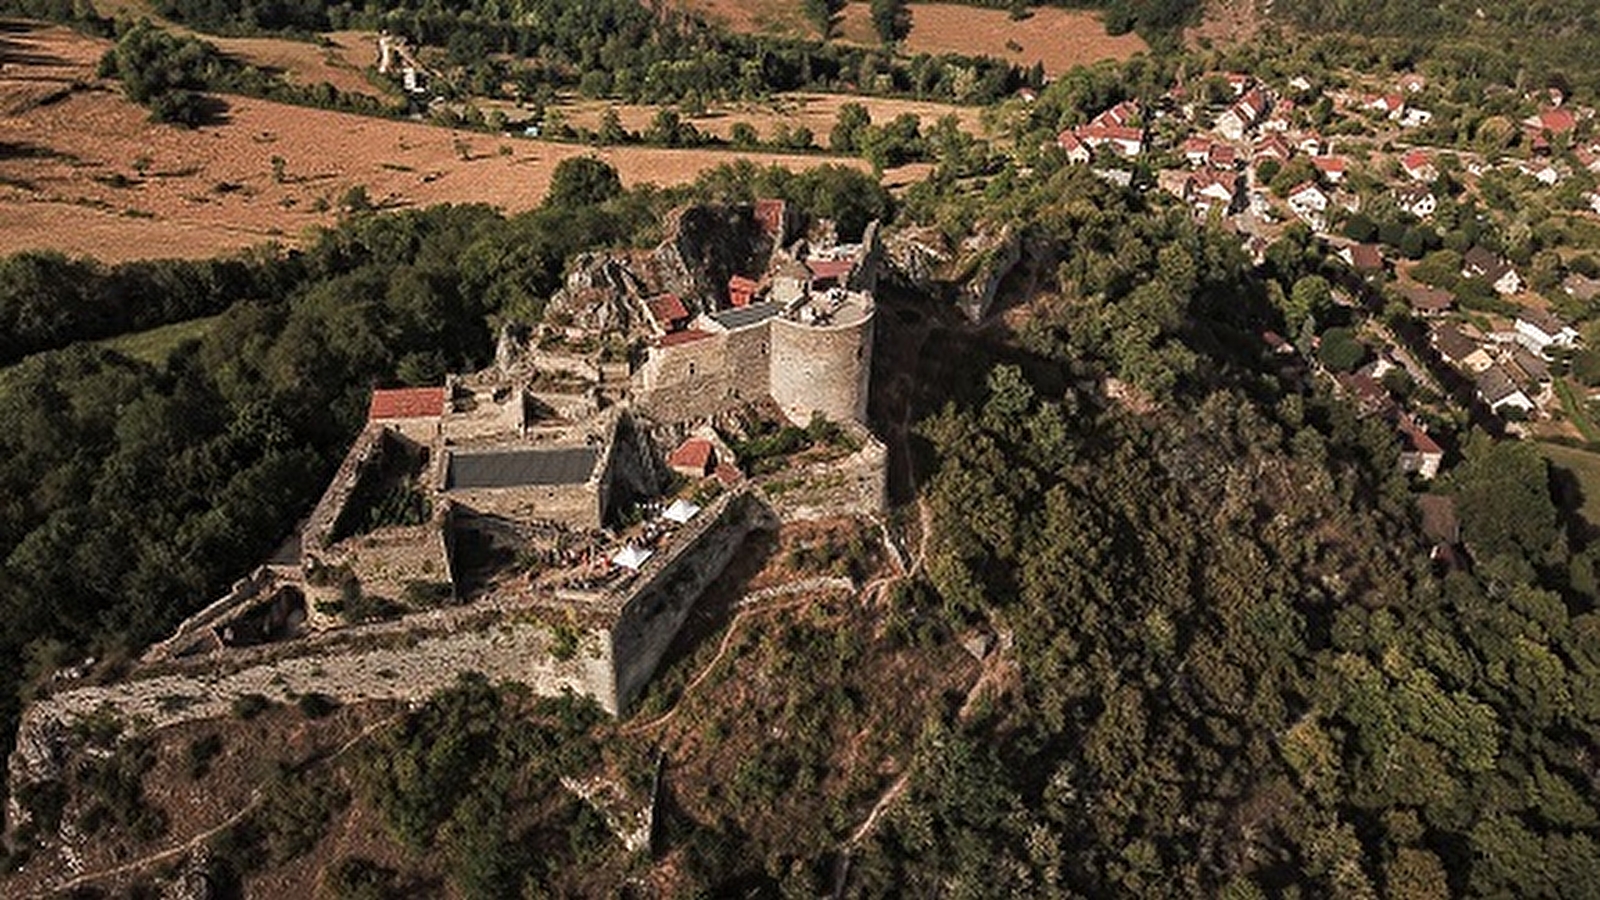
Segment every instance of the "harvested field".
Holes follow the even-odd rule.
[[[839,110],[845,103],[858,102],[867,108],[874,122],[883,123],[908,112],[922,119],[925,130],[945,115],[955,115],[964,130],[974,135],[982,136],[981,108],[931,102],[875,97],[804,93],[779,94],[771,103],[739,103],[713,106],[703,115],[683,116],[683,120],[703,132],[727,139],[735,123],[743,122],[752,125],[764,140],[771,137],[779,123],[792,128],[803,126],[812,131],[819,146],[826,146],[828,134],[836,122]],[[626,130],[643,132],[661,107],[652,105],[613,104],[602,100],[581,100],[574,98],[554,108],[573,126],[596,129],[605,110],[613,107]]]
[[[801,4],[788,0],[678,0],[678,6],[735,32],[757,34],[768,34],[812,38],[817,36],[815,28],[803,13]]]
[[[1105,60],[1123,60],[1148,49],[1143,40],[1133,33],[1116,36],[1107,35],[1099,13],[1055,7],[1037,7],[1026,20],[1014,21],[1005,10],[977,8],[965,5],[912,3],[909,7],[912,17],[912,29],[902,48],[909,53],[953,53],[992,56],[1026,67],[1041,61],[1047,74],[1056,75],[1075,67]],[[856,2],[846,6],[840,29],[843,38],[873,45],[878,42],[870,24],[869,4]]]
[[[332,223],[340,197],[352,186],[363,185],[374,202],[387,208],[481,201],[515,213],[540,202],[557,161],[594,152],[617,167],[625,184],[687,182],[707,167],[741,158],[800,169],[835,162],[865,168],[862,161],[823,156],[640,148],[590,149],[291,106],[251,98],[223,97],[228,107],[223,123],[192,131],[147,122],[145,111],[125,100],[116,85],[93,79],[93,64],[107,44],[55,27],[29,26],[2,32],[5,66],[0,82],[0,253],[37,248],[92,255],[111,261],[159,256],[204,257],[272,240],[294,244],[309,227]],[[282,181],[275,177],[273,157],[282,159]],[[897,170],[885,176],[892,183],[908,177]]]

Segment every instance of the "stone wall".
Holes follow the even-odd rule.
[[[301,641],[292,646],[235,654],[239,659],[260,659],[259,664],[225,668],[216,665],[169,666],[150,675],[113,684],[72,687],[32,703],[24,713],[10,767],[12,786],[57,778],[71,724],[108,704],[123,721],[147,727],[167,727],[181,722],[230,716],[234,701],[247,694],[258,694],[279,702],[293,702],[294,697],[316,691],[349,703],[372,700],[420,700],[453,684],[462,672],[482,672],[493,680],[510,680],[528,685],[536,694],[553,695],[569,689],[595,698],[611,712],[615,712],[609,644],[601,633],[588,633],[571,659],[559,660],[552,655],[553,631],[542,623],[515,618],[468,630],[420,635],[387,628],[351,629],[336,642]],[[296,650],[298,655],[274,657],[272,651]]]
[[[484,489],[450,489],[449,494],[451,501],[476,513],[523,521],[554,521],[576,528],[599,528],[602,523],[602,501],[595,482],[590,481],[571,485],[536,485],[520,487]]]
[[[776,524],[759,498],[743,490],[724,495],[688,524],[677,537],[670,552],[652,559],[618,598],[622,608],[611,634],[611,659],[615,670],[610,709],[626,709],[639,696],[701,594],[724,570],[751,532]]]
[[[639,405],[654,418],[667,423],[708,417],[736,403],[760,401],[769,395],[770,352],[768,323],[744,329],[716,334],[688,343],[652,349],[650,358],[640,370],[637,394]]]
[[[376,461],[383,451],[385,428],[369,425],[357,438],[308,520],[303,532],[305,545],[308,549],[326,546],[331,542],[334,531],[348,504],[360,483],[363,472],[369,469],[369,463]]]
[[[829,326],[814,326],[779,318],[771,319],[771,395],[790,420],[800,425],[806,424],[817,411],[833,422],[865,421],[871,372],[871,351],[875,314],[870,307],[864,317],[853,323]]]

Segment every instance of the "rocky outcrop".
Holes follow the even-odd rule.
[[[976,323],[982,320],[992,308],[1002,282],[1023,258],[1023,241],[1020,232],[1008,225],[996,235],[979,233],[964,242],[958,268],[962,274],[956,300],[957,306],[969,320]]]
[[[919,291],[954,303],[971,322],[981,321],[993,307],[1003,282],[1024,259],[1024,238],[1020,231],[1009,226],[981,229],[954,248],[935,228],[915,228],[896,231],[883,241],[883,253],[886,261],[900,281]]]
[[[627,332],[650,328],[644,301],[666,292],[678,295],[692,314],[726,307],[728,278],[736,274],[754,277],[765,270],[774,248],[755,220],[751,206],[693,205],[675,210],[666,218],[666,238],[651,251],[586,252],[574,258],[563,286],[550,300],[548,312],[581,329],[597,332]]]

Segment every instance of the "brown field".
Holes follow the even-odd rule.
[[[682,117],[702,132],[726,139],[735,123],[745,122],[753,126],[764,139],[770,137],[780,122],[792,128],[802,126],[812,131],[819,146],[826,146],[828,134],[835,123],[840,107],[849,102],[859,102],[867,108],[874,122],[886,122],[899,115],[909,113],[921,118],[925,130],[945,115],[955,115],[964,131],[982,136],[981,108],[977,107],[899,99],[825,94],[792,93],[779,95],[772,103],[741,103],[712,106],[705,115]],[[573,126],[596,129],[606,108],[615,108],[624,127],[632,131],[645,131],[661,106],[616,104],[600,100],[580,100],[574,98],[554,108]]]
[[[816,31],[802,11],[801,4],[792,0],[678,0],[678,6],[733,31],[744,33],[767,34],[815,38]]]
[[[1113,36],[1106,34],[1101,16],[1095,12],[1038,6],[1027,20],[1013,21],[1005,10],[981,8],[951,3],[911,3],[912,29],[902,49],[910,53],[985,55],[1028,66],[1040,61],[1051,75],[1103,60],[1123,60],[1149,48],[1136,34]],[[737,32],[817,37],[815,29],[792,0],[679,0],[679,5]],[[868,2],[848,2],[835,30],[837,39],[875,46],[879,41],[871,25]]]
[[[914,3],[910,5],[912,29],[902,48],[909,53],[953,53],[990,56],[1028,67],[1040,61],[1049,75],[1059,74],[1077,66],[1108,60],[1123,60],[1148,49],[1143,40],[1133,33],[1109,36],[1098,13],[1054,7],[1036,7],[1028,19],[1014,22],[1005,10],[977,8],[963,5]],[[868,3],[855,2],[847,5],[840,30],[843,38],[864,43],[878,42],[871,27]]]
[[[310,227],[332,223],[339,197],[350,187],[363,184],[373,201],[387,208],[481,201],[516,213],[541,201],[554,165],[562,159],[594,152],[616,166],[625,184],[688,182],[708,167],[740,158],[799,169],[833,162],[865,168],[864,162],[828,156],[637,148],[590,149],[284,105],[230,95],[223,123],[192,131],[147,122],[145,111],[125,100],[116,86],[93,79],[93,64],[106,45],[57,27],[0,31],[0,191],[0,252],[48,248],[112,260],[164,256],[203,257],[272,240],[294,244]],[[885,175],[892,186],[922,174],[911,167]],[[284,159],[284,182],[274,180],[271,158]]]

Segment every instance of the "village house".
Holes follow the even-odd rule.
[[[1264,137],[1256,142],[1251,160],[1258,165],[1262,161],[1269,159],[1282,163],[1289,161],[1293,152],[1292,148],[1281,134],[1272,134]]]
[[[1329,183],[1337,185],[1343,182],[1347,170],[1346,161],[1343,157],[1327,156],[1314,156],[1311,160],[1313,167],[1327,179]]]
[[[1330,202],[1328,196],[1312,182],[1304,182],[1290,191],[1287,201],[1292,211],[1316,231],[1323,231],[1326,226],[1325,214]]]
[[[1530,395],[1540,394],[1551,382],[1550,368],[1547,361],[1520,344],[1513,344],[1505,360],[1505,364],[1516,382]]]
[[[1074,136],[1091,150],[1109,147],[1124,156],[1129,157],[1139,156],[1143,149],[1143,133],[1141,129],[1129,126],[1099,125],[1091,123],[1073,130]]]
[[[1403,210],[1420,219],[1426,219],[1433,215],[1437,208],[1437,198],[1427,187],[1419,186],[1399,188],[1395,193],[1395,199],[1398,206]]]
[[[1403,115],[1406,108],[1405,98],[1401,94],[1395,93],[1369,98],[1363,107],[1370,111],[1382,113],[1392,120],[1398,119]]]
[[[1429,111],[1414,107],[1406,108],[1400,119],[1401,126],[1405,128],[1414,128],[1428,125],[1432,120],[1433,114]]]
[[[1399,287],[1399,291],[1414,312],[1425,317],[1435,317],[1443,314],[1453,308],[1455,301],[1455,295],[1448,290],[1407,282]]]
[[[1434,347],[1447,362],[1474,375],[1492,367],[1495,362],[1479,342],[1467,337],[1454,325],[1447,324],[1433,328],[1431,335],[1431,340]]]
[[[1474,246],[1464,254],[1461,276],[1471,278],[1479,278],[1490,284],[1497,293],[1508,296],[1516,293],[1522,289],[1522,280],[1510,263],[1494,253],[1481,246]]]
[[[1562,282],[1562,289],[1570,296],[1577,300],[1584,302],[1590,302],[1600,296],[1600,279],[1588,277],[1582,274],[1574,272],[1569,274]]]
[[[1300,136],[1295,145],[1297,150],[1309,156],[1315,157],[1320,155],[1324,150],[1325,145],[1320,135],[1315,132],[1309,132]]]
[[[1067,158],[1071,163],[1088,164],[1091,160],[1091,153],[1089,147],[1071,130],[1064,130],[1058,135],[1057,142],[1058,146],[1066,152]]]
[[[1575,130],[1577,120],[1572,110],[1558,107],[1544,110],[1522,121],[1524,127],[1553,137],[1568,134]]]
[[[1397,84],[1399,88],[1408,93],[1418,93],[1423,90],[1426,85],[1426,80],[1422,75],[1415,73],[1405,73],[1399,77]]]
[[[1187,139],[1183,146],[1183,150],[1186,162],[1192,167],[1198,167],[1205,164],[1210,154],[1212,142],[1206,137],[1196,135]]]
[[[1216,210],[1226,215],[1236,211],[1242,200],[1241,192],[1242,182],[1234,172],[1203,170],[1193,174],[1186,198],[1203,214]]]
[[[1578,343],[1579,333],[1547,310],[1525,309],[1518,314],[1514,324],[1514,331],[1517,342],[1534,353],[1547,357],[1550,347],[1571,348]]]
[[[1525,415],[1535,410],[1535,403],[1514,382],[1506,371],[1496,364],[1479,373],[1476,382],[1477,395],[1494,413],[1504,415],[1506,410],[1516,410],[1521,415]]]
[[[1274,104],[1273,111],[1260,125],[1261,131],[1272,133],[1283,134],[1289,131],[1292,125],[1292,116],[1296,105],[1291,100],[1283,100]]]
[[[1523,174],[1534,179],[1545,186],[1553,186],[1561,180],[1561,174],[1559,170],[1547,161],[1518,161],[1517,166],[1518,170]]]
[[[1251,75],[1244,73],[1230,72],[1225,74],[1224,78],[1235,97],[1241,97],[1254,83],[1254,79]]]
[[[1414,149],[1401,156],[1400,164],[1404,172],[1415,181],[1430,183],[1438,179],[1438,172],[1429,154],[1421,149]]]
[[[1378,245],[1367,243],[1352,243],[1338,250],[1338,256],[1357,272],[1365,276],[1382,273],[1385,269],[1385,261]]]
[[[1403,472],[1416,474],[1420,479],[1431,480],[1436,477],[1443,460],[1443,450],[1410,415],[1400,414],[1397,424],[1401,442],[1400,467]]]
[[[1218,118],[1215,124],[1215,131],[1232,140],[1241,140],[1258,123],[1271,107],[1271,101],[1265,92],[1259,89],[1255,89],[1248,92]]]

